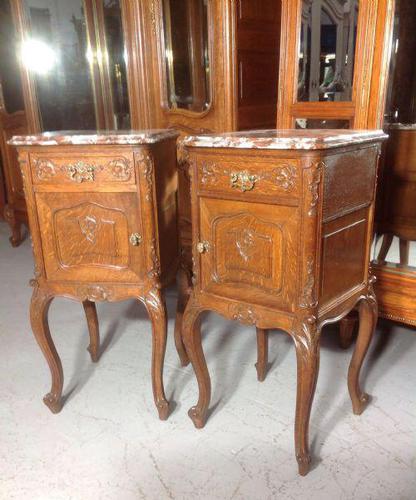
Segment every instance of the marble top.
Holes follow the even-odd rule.
[[[41,134],[21,136],[13,136],[7,143],[14,146],[43,146],[66,145],[132,145],[153,144],[171,138],[175,138],[180,135],[176,130],[166,129],[155,129],[153,130],[125,130],[113,131],[115,130],[103,131],[98,130],[92,131],[77,131],[73,130],[69,131],[45,132]]]
[[[416,130],[416,123],[409,123],[405,124],[401,123],[392,123],[388,125],[388,129],[403,130]]]
[[[344,146],[357,143],[362,143],[377,140],[383,140],[389,136],[381,130],[341,130],[337,129],[307,130],[295,129],[281,130],[272,129],[268,130],[245,131],[217,134],[213,134],[190,136],[183,139],[182,144],[186,146],[216,148],[269,149],[274,149],[278,150],[291,149],[316,150]]]

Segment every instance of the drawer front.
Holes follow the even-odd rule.
[[[135,178],[133,154],[124,150],[120,151],[116,151],[112,150],[110,154],[91,155],[87,153],[71,154],[65,155],[64,153],[30,154],[30,160],[33,184],[54,185],[77,185],[81,184],[90,185],[97,185],[105,183],[118,184],[135,184]]]
[[[200,252],[201,285],[203,290],[220,296],[276,308],[289,312],[293,312],[296,290],[298,238],[298,225],[299,215],[297,207],[275,206],[271,207],[266,204],[200,198],[200,245],[196,247]]]
[[[51,193],[44,192],[36,194],[36,200],[43,254],[47,278],[53,280],[99,282],[136,282],[141,279],[143,273],[144,251],[144,242],[139,242],[142,232],[137,194],[133,193]]]
[[[203,159],[198,159],[198,187],[200,191],[206,191],[230,194],[243,194],[246,199],[254,198],[259,195],[273,197],[279,196],[288,197],[298,197],[299,193],[301,177],[299,167],[299,161],[294,159],[267,159],[248,156],[231,156],[226,159],[219,156],[204,155]]]

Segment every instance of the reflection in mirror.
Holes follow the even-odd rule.
[[[17,36],[12,17],[10,0],[0,0],[0,108],[4,107],[7,113],[11,114],[17,111],[24,110],[23,94],[17,56]]]
[[[35,83],[43,130],[82,129],[95,129],[96,125],[93,90],[89,63],[86,56],[88,47],[85,13],[82,0],[74,0],[70,2],[66,0],[25,0],[30,28],[22,50],[22,58],[25,65],[32,73]]]
[[[104,30],[105,28],[105,45],[107,57],[108,70],[110,79],[112,104],[115,122],[114,127],[118,129],[127,129],[131,128],[127,81],[126,54],[124,47],[124,43],[120,1],[118,0],[103,0]],[[97,1],[97,8],[99,4]]]
[[[301,118],[297,118],[295,122],[295,128],[298,129],[350,129],[350,121],[347,119],[319,119]]]
[[[208,22],[208,0],[163,0],[163,6],[166,70],[167,74],[167,92],[168,106],[172,109],[179,108],[201,113],[210,106],[209,57]]]
[[[359,0],[303,0],[302,8],[299,53],[298,101],[352,101],[352,90]]]
[[[379,236],[375,250],[375,259],[380,262],[389,262],[403,266],[416,266],[415,254],[416,236],[416,125],[408,125],[396,124],[390,126],[388,130],[389,136],[386,149],[384,164],[381,177],[382,185],[379,194],[379,205],[377,215],[377,232]]]

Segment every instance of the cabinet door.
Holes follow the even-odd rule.
[[[275,307],[291,313],[294,309],[294,302],[297,270],[298,226],[298,208],[265,204],[200,198],[200,240],[206,243],[206,250],[201,254],[200,263],[201,276],[200,281],[203,290],[217,295],[266,306]]]
[[[134,241],[136,233],[140,236],[142,232],[137,195],[136,193],[48,193],[36,193],[37,208],[41,233],[42,247],[47,279],[52,280],[97,281],[102,282],[136,282],[141,279],[144,259],[144,251],[139,240]]]

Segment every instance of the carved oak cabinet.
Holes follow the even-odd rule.
[[[278,328],[287,332],[295,341],[298,375],[295,433],[296,456],[300,474],[305,475],[309,469],[308,424],[318,372],[320,331],[324,324],[340,320],[359,304],[360,327],[357,345],[349,368],[348,385],[354,413],[361,414],[369,397],[359,387],[359,372],[373,333],[377,317],[377,306],[369,270],[377,166],[381,141],[386,137],[381,131],[335,131],[267,130],[185,138],[183,143],[189,155],[191,180],[194,276],[194,287],[184,313],[182,334],[185,347],[197,377],[199,389],[198,403],[190,409],[189,415],[197,428],[204,427],[210,400],[210,379],[201,344],[199,318],[202,311],[213,310],[227,318],[258,327],[258,335],[260,371],[264,373],[267,360],[267,329]]]
[[[166,342],[166,310],[161,288],[173,280],[177,270],[178,250],[176,206],[177,183],[176,160],[176,131],[141,131],[99,133],[79,132],[47,133],[35,136],[16,136],[9,143],[18,147],[19,160],[23,178],[35,259],[35,279],[30,311],[32,328],[37,341],[48,363],[52,377],[52,388],[43,400],[53,413],[60,412],[62,405],[63,371],[60,360],[49,331],[47,317],[50,302],[57,295],[80,301],[84,307],[90,335],[89,350],[93,361],[97,361],[99,354],[99,333],[95,302],[136,298],[145,305],[151,320],[153,333],[152,376],[154,398],[161,420],[168,417],[168,405],[164,392],[162,376]]]

